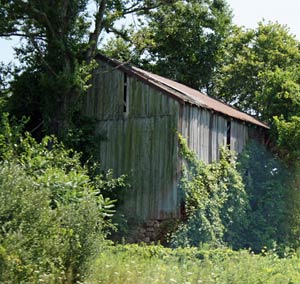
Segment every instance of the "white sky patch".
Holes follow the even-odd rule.
[[[1,61],[5,63],[7,63],[6,64],[10,62],[15,61],[14,54],[13,46],[17,46],[19,42],[19,40],[15,38],[10,40],[0,38],[0,63]]]
[[[257,23],[263,20],[266,22],[270,21],[274,22],[278,22],[280,24],[288,26],[290,28],[290,32],[295,35],[298,40],[300,39],[300,19],[299,15],[300,7],[300,0],[250,0],[227,0],[228,3],[233,10],[234,18],[233,20],[237,25],[244,26],[247,28],[253,28],[257,27]]]

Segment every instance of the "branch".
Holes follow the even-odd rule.
[[[136,2],[136,3],[131,6],[131,7],[124,9],[125,14],[126,12],[131,10],[138,6],[139,6],[140,3]]]
[[[41,122],[30,131],[28,131],[32,134],[43,125],[44,121],[42,120]]]
[[[45,20],[46,24],[47,25],[49,29],[52,34],[53,37],[57,36],[56,35],[55,31],[52,26],[52,25],[47,16],[45,13],[37,9],[31,5],[29,3],[29,7],[33,10],[32,11],[41,16]]]
[[[107,33],[110,33],[111,32],[119,36],[125,40],[126,41],[127,41],[131,43],[133,43],[133,42],[127,34],[126,32],[122,31],[117,29],[112,26],[106,29]]]
[[[52,74],[52,75],[57,76],[57,74],[55,72],[47,62],[44,58],[43,55],[43,54],[38,45],[35,41],[34,37],[29,32],[27,35],[30,40],[30,41],[39,54],[41,59],[43,63],[48,69]]]
[[[14,36],[23,37],[27,37],[27,35],[22,33],[13,32],[11,33],[0,33],[0,37],[10,37]]]
[[[69,1],[67,0],[65,0],[63,6],[62,16],[64,25],[67,23],[68,23],[68,18],[71,16],[69,15],[68,14],[69,9],[68,11]],[[66,27],[65,25],[63,28],[64,32],[66,28]]]
[[[0,33],[0,37],[5,37],[7,38],[16,36],[17,37],[24,37],[29,38],[30,36],[26,33],[10,32],[12,33]],[[36,38],[36,39],[45,40],[45,37],[44,37],[39,34],[32,34],[30,35]]]
[[[143,11],[143,12],[147,12],[151,10],[155,9],[162,5],[161,3],[151,6],[146,7],[142,6],[138,6],[140,5],[137,3],[136,4],[131,6],[131,7],[126,9],[123,11],[123,15],[125,15],[138,12]]]
[[[103,22],[104,14],[106,6],[106,0],[102,0],[100,4],[99,8],[95,16],[95,28],[93,33],[90,33],[89,40],[88,45],[89,43],[89,47],[87,51],[86,57],[86,61],[89,62],[90,62],[92,58],[95,54],[96,49],[99,37],[101,32],[103,28]]]

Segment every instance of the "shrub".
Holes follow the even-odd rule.
[[[7,116],[2,119],[3,127],[0,132],[0,176],[0,283],[39,283],[43,281],[47,283],[72,283],[79,279],[85,267],[87,260],[97,253],[109,229],[113,228],[110,219],[113,213],[113,201],[103,196],[102,191],[122,181],[122,179],[115,180],[111,177],[109,182],[98,177],[90,178],[87,167],[80,165],[80,155],[72,150],[67,149],[53,137],[46,137],[38,144],[28,133],[24,136],[20,135],[19,127],[13,127],[9,124]]]
[[[177,230],[171,237],[171,245],[176,246],[198,246],[200,242],[216,245],[226,244],[235,249],[249,248],[258,253],[265,247],[271,248],[275,247],[282,250],[287,246],[295,248],[299,246],[299,223],[300,218],[299,179],[298,168],[292,169],[287,167],[263,145],[254,141],[249,141],[245,148],[236,161],[235,155],[226,149],[221,149],[220,161],[208,165],[197,159],[195,155],[187,146],[185,141],[180,136],[181,152],[186,162],[181,183],[186,204],[187,220],[181,222]]]
[[[294,178],[292,172],[287,170],[276,156],[275,156],[262,145],[252,140],[246,147],[239,157],[239,170],[243,176],[243,180],[249,201],[250,206],[247,211],[247,216],[248,224],[243,233],[242,237],[244,241],[240,246],[249,247],[256,251],[260,251],[264,246],[271,247],[277,244],[292,246],[292,240],[288,237],[291,233],[291,227],[296,218],[299,226],[299,220],[296,215],[292,218],[293,212],[291,207],[291,203],[292,192],[298,189],[293,190],[291,186],[291,182]],[[297,241],[295,237],[293,242]]]
[[[81,185],[86,188],[77,199],[66,199],[62,202],[57,202],[53,209],[53,189],[58,185],[67,192],[71,183],[82,183],[82,177],[73,175],[61,177],[47,175],[48,183],[39,182],[34,178],[29,176],[19,165],[5,163],[0,166],[0,224],[2,271],[0,278],[2,283],[36,283],[42,279],[48,283],[56,283],[60,280],[74,280],[81,271],[87,259],[95,253],[105,236],[105,227],[108,223],[104,219],[104,213],[107,214],[107,210],[103,210],[103,207],[109,206],[110,202],[96,198],[89,184]]]

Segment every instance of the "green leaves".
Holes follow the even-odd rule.
[[[299,160],[300,152],[296,153],[296,149],[300,147],[296,132],[289,133],[295,123],[295,117],[300,117],[300,44],[290,32],[288,28],[277,23],[267,23],[261,22],[256,29],[248,30],[236,27],[226,41],[226,55],[222,60],[220,69],[218,69],[214,78],[214,86],[213,95],[226,102],[231,104],[241,110],[247,112],[256,116],[260,119],[267,122],[271,128],[272,139],[277,145],[273,148],[281,155],[282,159],[287,161],[290,157],[288,164],[292,165],[294,162]],[[284,131],[287,138],[286,141],[283,137]],[[288,153],[290,149],[293,153]],[[287,127],[286,131],[283,127]]]
[[[215,86],[213,95],[227,102],[231,103],[238,108],[242,110],[256,115],[262,119],[271,122],[274,115],[279,115],[286,112],[286,104],[290,104],[291,109],[290,114],[294,109],[294,103],[299,104],[294,101],[294,97],[298,97],[299,70],[300,62],[299,43],[289,32],[288,28],[277,23],[259,23],[257,29],[250,30],[246,30],[236,27],[226,41],[226,56],[222,59],[221,68],[217,71],[215,79]]]
[[[132,30],[129,30],[129,37],[120,35],[122,39],[116,39],[112,40],[103,48],[105,53],[116,58],[124,60],[129,60],[133,63],[141,66],[146,69],[183,83],[197,89],[206,89],[209,93],[211,86],[212,75],[217,67],[219,59],[223,57],[223,47],[224,40],[230,31],[231,25],[231,13],[225,1],[209,1],[211,0],[199,1],[190,0],[188,1],[158,1],[163,3],[155,9],[151,9],[146,12],[144,18],[140,18]]]
[[[281,155],[285,161],[289,164],[298,164],[300,161],[299,149],[300,143],[300,116],[292,116],[289,120],[285,120],[283,116],[279,117],[274,117],[275,126],[276,126],[278,141],[277,139],[277,144],[281,153]]]
[[[105,191],[109,192],[118,187],[125,185],[123,176],[115,180],[111,171],[100,176],[90,177],[88,166],[82,166],[80,160],[80,154],[68,149],[53,136],[45,136],[39,144],[29,133],[21,135],[23,124],[12,126],[9,122],[8,115],[6,114],[2,117],[0,132],[0,282],[8,283],[37,283],[43,281],[48,283],[73,282],[79,280],[79,273],[83,272],[86,262],[99,248],[104,239],[110,231],[115,228],[111,221],[116,201],[102,195]]]
[[[289,204],[292,192],[297,189],[290,185],[293,178],[293,174],[287,170],[279,159],[270,152],[266,150],[264,146],[256,142],[251,141],[239,157],[239,170],[242,175],[250,206],[247,211],[246,217],[247,225],[242,233],[241,239],[243,243],[258,252],[265,246],[269,248],[276,244],[283,247],[286,245],[291,246],[295,245],[296,239],[291,238],[291,229],[295,224],[299,224],[299,220],[296,214],[292,213],[294,211]]]
[[[221,149],[220,161],[207,165],[197,159],[195,155],[188,147],[184,139],[179,135],[180,150],[184,159],[183,176],[181,183],[185,201],[186,217],[171,238],[171,245],[176,246],[197,246],[201,243],[209,243],[217,246],[225,244],[236,249],[249,247],[258,253],[265,245],[269,248],[278,245],[279,249],[285,246],[297,247],[299,234],[299,192],[300,184],[298,172],[299,168],[287,170],[280,160],[270,152],[266,150],[264,146],[251,140],[239,156],[237,162],[234,155],[226,149]],[[287,150],[282,154],[286,156],[287,160],[298,159],[296,155],[292,156],[298,149],[294,141],[300,139],[299,130],[300,119],[294,118],[289,123],[277,118],[277,127],[280,131],[278,135],[280,148]]]
[[[184,139],[179,135],[179,140],[181,147],[181,153],[187,164],[183,171],[183,176],[181,185],[184,195],[187,220],[180,225],[172,237],[171,242],[174,246],[197,246],[201,243],[210,243],[214,245],[219,245],[227,242],[232,246],[236,245],[239,237],[238,233],[245,221],[245,214],[247,206],[247,197],[244,190],[241,175],[237,172],[234,155],[226,149],[221,149],[221,156],[220,161],[207,165],[203,162],[197,159],[195,154],[188,148]]]
[[[230,29],[231,19],[231,15],[229,10],[224,1],[185,1],[176,1],[174,4],[162,7],[148,16],[149,20],[149,35],[151,40],[154,44],[149,46],[146,50],[150,57],[149,61],[154,63],[152,67],[154,72],[183,83],[197,89],[204,89],[209,90],[212,75],[217,65],[218,59],[222,52],[221,46]]]

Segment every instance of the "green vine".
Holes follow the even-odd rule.
[[[185,139],[179,134],[180,153],[183,159],[183,176],[181,180],[181,186],[184,196],[187,220],[181,223],[176,231],[171,238],[171,244],[174,246],[196,246],[200,243],[210,243],[218,246],[227,242],[234,243],[238,243],[238,234],[235,232],[242,227],[245,220],[245,213],[248,205],[247,198],[241,176],[236,169],[236,159],[234,153],[225,148],[220,149],[220,161],[207,165],[202,161],[198,159],[196,155],[188,146]]]

